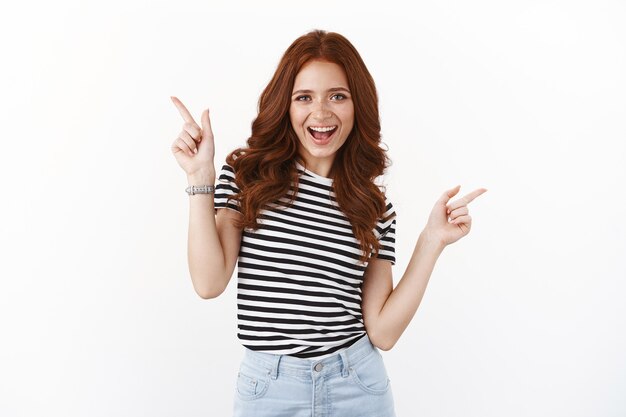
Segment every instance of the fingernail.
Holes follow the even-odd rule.
[[[198,150],[196,147],[194,150],[195,155],[196,153],[197,155]]]

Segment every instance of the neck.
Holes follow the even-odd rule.
[[[311,171],[320,176],[328,178],[334,178],[334,163],[328,166],[322,162],[317,164],[313,164],[307,163],[301,156],[297,156],[296,159],[302,166],[306,167],[307,170]]]

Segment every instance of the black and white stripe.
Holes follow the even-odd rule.
[[[294,204],[290,207],[268,207],[260,211],[259,220],[260,228],[256,231],[246,228],[243,232],[238,261],[237,299],[238,303],[238,339],[248,348],[269,353],[286,354],[302,358],[321,359],[349,346],[366,333],[361,312],[361,285],[366,266],[357,263],[361,252],[348,220],[338,208],[332,186],[332,179],[315,174],[296,162],[300,174],[299,189]],[[214,198],[214,209],[225,208],[240,211],[238,201],[227,198],[238,192],[232,167],[225,163],[219,173]],[[379,220],[374,232],[382,244],[378,257],[395,264],[395,217],[386,221]],[[387,210],[382,219],[387,219],[395,210],[387,199]],[[287,203],[289,195],[280,200]]]

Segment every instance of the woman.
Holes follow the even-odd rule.
[[[220,171],[215,189],[214,141],[207,109],[202,114],[200,128],[180,100],[172,98],[186,123],[171,148],[177,161],[187,174],[190,186],[189,267],[195,291],[203,298],[215,298],[225,290],[238,260],[238,336],[245,349],[237,380],[234,405],[235,416],[395,416],[391,385],[379,349],[390,350],[407,327],[421,300],[436,261],[445,246],[468,234],[472,222],[466,205],[486,190],[481,188],[453,202],[449,202],[461,186],[446,191],[436,203],[400,283],[393,289],[391,265],[395,264],[395,210],[379,185],[374,183],[390,164],[380,145],[380,125],[375,84],[358,52],[347,39],[336,33],[315,30],[295,40],[283,56],[274,75],[259,99],[259,111],[246,146],[230,153]]]

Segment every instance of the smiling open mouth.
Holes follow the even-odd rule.
[[[308,127],[307,130],[316,141],[320,143],[327,143],[331,137],[337,130],[337,126],[331,126],[329,127]]]

